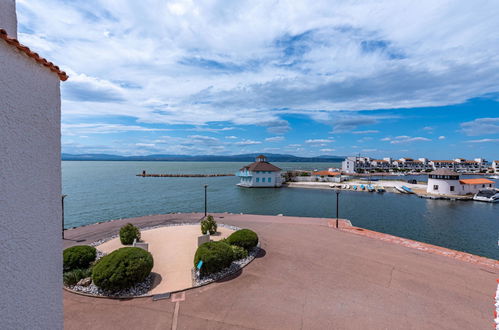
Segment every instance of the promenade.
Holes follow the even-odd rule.
[[[169,299],[154,301],[150,298],[120,300],[86,297],[64,291],[65,329],[72,329],[281,329],[488,329],[493,327],[494,298],[499,270],[497,261],[484,258],[486,263],[475,263],[466,261],[381,239],[368,230],[366,236],[354,228],[335,229],[333,219],[225,214],[214,214],[217,222],[249,228],[257,232],[261,241],[262,253],[238,274],[222,281],[174,295]],[[64,245],[86,244],[115,234],[124,223],[131,222],[143,227],[174,222],[192,222],[200,219],[203,214],[167,214],[120,220],[67,230]]]

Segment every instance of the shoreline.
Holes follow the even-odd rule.
[[[412,189],[414,193],[411,193],[421,198],[439,200],[452,200],[473,201],[473,195],[468,196],[466,195],[442,195],[430,194],[426,192],[426,184],[414,184],[399,180],[380,180],[370,184],[377,186],[384,186],[385,192],[406,195],[412,195],[409,193],[403,193],[396,189],[405,186]],[[310,189],[335,190],[357,192],[370,192],[367,190],[357,189],[357,190],[338,187],[344,185],[367,185],[368,183],[364,181],[345,181],[340,183],[326,182],[288,182],[281,185],[286,188],[299,188]],[[380,194],[376,190],[370,193]]]

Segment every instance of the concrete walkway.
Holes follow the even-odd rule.
[[[172,226],[146,230],[141,232],[141,237],[143,241],[149,244],[149,251],[153,255],[154,261],[154,266],[152,271],[158,275],[150,294],[157,294],[182,290],[187,289],[192,287],[192,277],[191,270],[193,267],[193,261],[197,246],[197,237],[201,234],[199,225],[187,225],[183,226]],[[95,247],[101,251],[108,254],[117,249],[125,246],[121,244],[119,237]],[[218,235],[212,235],[209,239],[216,241],[228,237],[233,231],[227,228],[218,227]]]
[[[173,324],[179,329],[488,329],[493,327],[494,295],[497,289],[496,280],[499,276],[497,267],[490,268],[380,240],[332,228],[328,224],[331,219],[219,214],[216,221],[253,229],[259,234],[264,252],[238,274],[232,278],[200,288],[189,290],[173,299],[154,301],[150,298],[127,300],[115,300],[86,297],[64,292],[65,329],[171,329]],[[162,223],[191,221],[202,218],[200,214],[173,214],[122,220],[66,231],[66,238],[88,240],[78,244],[90,243],[117,231],[120,226],[127,222],[148,226]],[[77,242],[65,240],[66,247]]]

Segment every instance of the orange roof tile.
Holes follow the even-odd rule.
[[[0,39],[2,39],[8,44],[16,48],[20,51],[24,53],[29,57],[33,58],[36,62],[46,67],[50,70],[58,75],[61,81],[64,81],[68,79],[68,75],[57,66],[53,63],[40,56],[35,52],[31,51],[28,47],[21,44],[17,39],[9,37],[5,29],[0,29]]]
[[[336,176],[342,174],[339,172],[332,172],[325,170],[323,171],[321,171],[313,172],[313,175],[317,175],[324,176],[328,175],[331,176]]]
[[[493,184],[496,182],[487,179],[479,178],[477,179],[461,179],[460,182],[462,184]]]

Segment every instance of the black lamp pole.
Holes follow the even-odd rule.
[[[64,239],[64,221],[65,223],[64,218],[64,198],[68,195],[64,195],[64,193],[61,197],[62,209],[62,239]]]
[[[338,228],[339,222],[339,197],[340,191],[338,188],[336,191],[336,228]]]
[[[204,202],[205,200],[204,207],[204,215],[206,218],[207,214],[207,189],[208,185],[205,184],[204,187],[204,193],[205,197]]]

